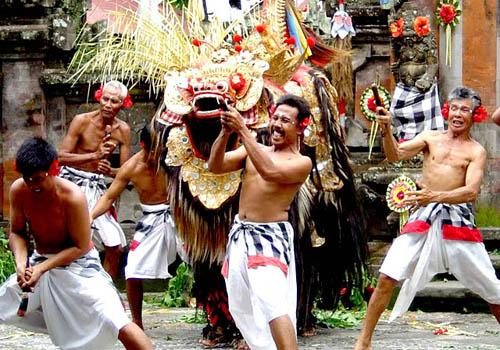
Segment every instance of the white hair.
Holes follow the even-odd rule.
[[[126,86],[122,83],[116,80],[111,80],[113,81],[109,81],[104,84],[103,91],[107,88],[109,87],[121,89],[120,90],[119,96],[122,101],[125,99],[128,93],[128,90]]]

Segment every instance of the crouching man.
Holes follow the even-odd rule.
[[[16,272],[0,288],[0,323],[12,324],[30,330],[48,333],[54,344],[63,349],[102,349],[112,346],[118,338],[127,349],[152,349],[152,344],[142,330],[128,319],[111,279],[101,266],[98,254],[90,240],[90,220],[85,196],[78,186],[67,180],[58,177],[57,151],[42,138],[32,138],[25,141],[16,155],[16,167],[23,177],[15,181],[10,188],[10,227],[9,244],[15,258]],[[18,313],[23,292],[29,297],[24,316],[20,317]],[[28,258],[29,237],[27,227],[35,242],[35,252]]]

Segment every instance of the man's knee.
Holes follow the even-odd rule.
[[[377,287],[377,289],[388,289],[392,290],[398,283],[398,281],[388,276],[383,273],[380,273],[378,280]]]

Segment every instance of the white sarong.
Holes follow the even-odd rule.
[[[119,330],[130,323],[117,292],[109,276],[102,268],[97,251],[93,249],[88,253],[67,266],[54,268],[42,274],[33,292],[29,294],[28,306],[24,317],[17,316],[17,312],[21,299],[22,292],[17,283],[17,277],[14,273],[0,288],[0,323],[11,324],[26,329],[39,332],[48,333],[53,343],[63,349],[105,349],[113,346],[117,339]],[[30,265],[36,265],[50,256],[41,256],[35,252],[30,259]]]
[[[80,187],[86,196],[89,212],[91,211],[107,189],[105,184],[103,175],[76,169],[64,165],[61,169],[60,177],[64,178],[74,183]],[[105,250],[103,247],[126,246],[126,239],[124,233],[115,216],[113,216],[112,212],[108,211],[94,220],[92,224],[92,239],[95,246],[99,251]]]
[[[289,222],[259,223],[242,221],[236,216],[234,224],[229,235],[226,260],[223,267],[228,295],[229,310],[247,343],[252,350],[270,350],[277,349],[270,330],[269,322],[279,317],[288,315],[295,330],[296,326],[296,306],[297,298],[294,254],[293,243],[293,229]]]
[[[168,271],[168,266],[175,261],[178,250],[180,257],[186,258],[182,251],[182,245],[177,236],[172,216],[171,217],[169,206],[165,204],[149,205],[141,204],[143,212],[143,216],[137,224],[134,237],[130,245],[125,272],[126,279],[132,278],[145,279],[164,279],[172,277]]]
[[[463,285],[479,295],[490,304],[500,304],[500,282],[497,278],[494,269],[484,245],[479,231],[475,228],[474,219],[471,206],[467,204],[459,204],[455,205],[431,203],[412,214],[402,233],[393,243],[381,267],[380,272],[398,281],[404,282],[390,317],[390,322],[407,311],[417,292],[423,289],[428,282],[437,274],[447,272],[453,274]]]

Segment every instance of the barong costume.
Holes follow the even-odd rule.
[[[118,293],[113,285],[110,277],[102,268],[97,250],[93,249],[91,251],[66,266],[54,268],[42,274],[32,293],[29,293],[28,306],[24,317],[17,316],[17,312],[21,299],[22,292],[17,282],[17,275],[13,274],[0,288],[0,323],[10,324],[33,331],[47,333],[55,345],[63,349],[105,349],[113,346],[117,339],[119,330],[131,322],[126,315]],[[35,266],[48,258],[52,255],[40,255],[35,251],[30,258],[30,265]]]
[[[228,294],[229,309],[235,321],[243,336],[252,350],[271,350],[276,348],[270,329],[269,322],[281,316],[288,315],[292,322],[295,330],[297,293],[293,240],[293,229],[289,222],[258,223],[241,221],[237,215],[229,236],[226,257],[222,270],[226,283]]]
[[[133,239],[130,244],[125,273],[126,279],[132,278],[145,279],[164,279],[172,277],[168,271],[168,265],[175,261],[178,250],[181,258],[186,259],[185,254],[182,249],[182,244],[177,237],[173,219],[171,215],[169,206],[165,204],[147,205],[141,204],[143,212],[143,217],[138,221]]]
[[[393,121],[394,132],[398,141],[407,141],[412,139],[425,130],[444,130],[444,119],[442,116],[437,83],[435,82],[427,92],[423,93],[415,87],[408,86],[399,81],[396,86],[391,103],[390,112],[394,116]]]
[[[100,251],[104,250],[104,246],[111,247],[117,246],[126,247],[126,239],[124,233],[117,220],[115,208],[113,206],[112,209],[95,219],[92,224],[92,239],[95,246]],[[80,187],[86,196],[89,212],[94,208],[99,199],[103,196],[107,189],[105,184],[103,175],[85,171],[66,166],[61,167],[60,177],[64,178],[74,183]]]
[[[423,289],[435,274],[447,272],[453,274],[463,285],[479,295],[490,304],[500,304],[500,282],[497,278],[495,272],[484,245],[480,231],[476,227],[471,203],[454,204],[430,203],[414,212],[410,217],[408,222],[403,228],[400,235],[393,243],[381,267],[380,272],[398,281],[405,280],[389,320],[393,320],[407,311],[413,299],[418,291]]]

